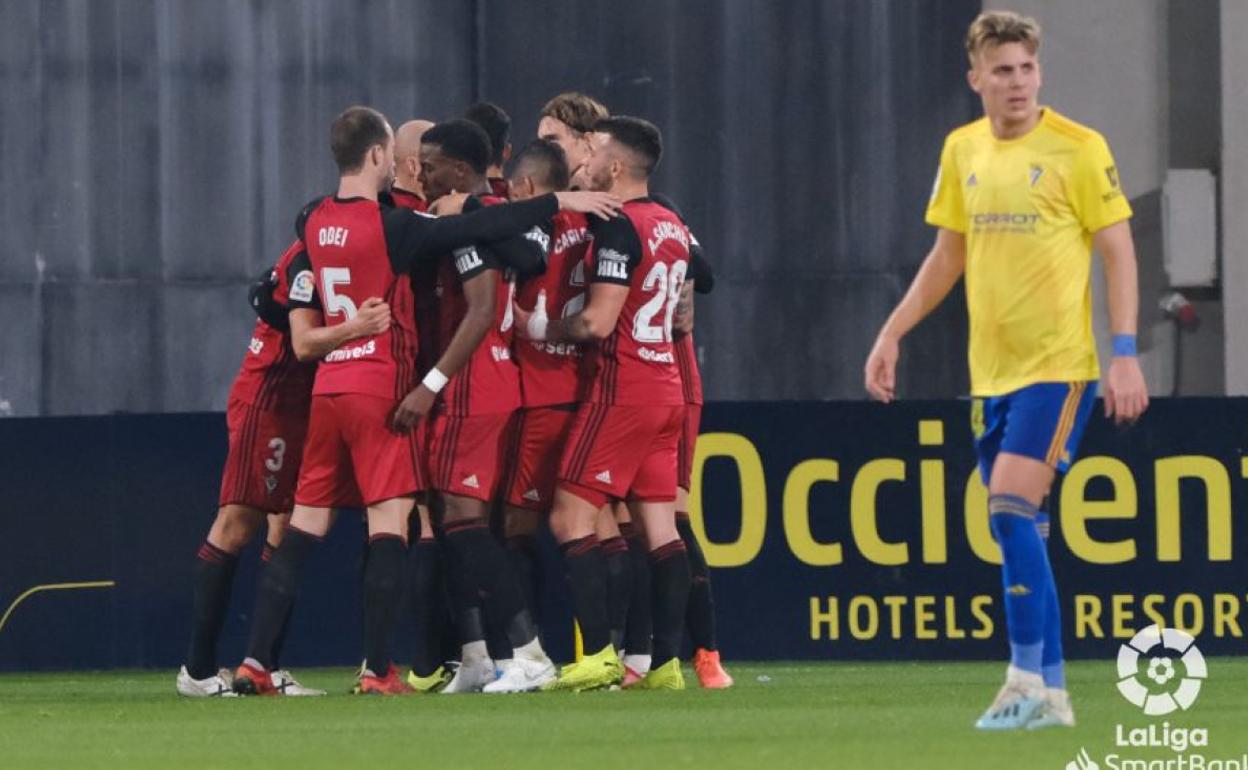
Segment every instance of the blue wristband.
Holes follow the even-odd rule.
[[[1137,356],[1137,351],[1136,336],[1132,334],[1115,334],[1112,339],[1112,352],[1114,357],[1123,356],[1127,356],[1132,357]]]

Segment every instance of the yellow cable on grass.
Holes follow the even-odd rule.
[[[68,590],[115,587],[116,581],[109,580],[107,581],[97,581],[64,583],[37,585],[25,591],[13,601],[0,619],[0,631],[2,631],[10,616],[23,601],[34,594],[46,591],[61,590]]]

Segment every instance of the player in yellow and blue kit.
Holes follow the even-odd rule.
[[[1090,281],[1092,246],[1104,258],[1114,353],[1104,384],[1106,416],[1132,423],[1147,408],[1148,398],[1135,347],[1138,300],[1136,257],[1128,221],[1131,215],[1109,148],[1100,134],[1038,104],[1040,29],[1034,20],[1007,11],[988,11],[972,22],[966,43],[971,65],[968,81],[983,102],[985,117],[953,131],[946,140],[925,220],[938,229],[936,241],[909,290],[880,331],[865,368],[866,389],[884,403],[893,400],[900,340],[965,277],[970,326],[968,350],[973,401],[972,419],[981,474],[988,488],[991,529],[1002,550],[1004,601],[1012,656],[1004,687],[976,725],[979,729],[1013,729],[1075,724],[1064,680],[1059,603],[1044,540],[1048,518],[1039,510],[1057,473],[1067,470],[1093,406],[1100,374],[1093,335]]]

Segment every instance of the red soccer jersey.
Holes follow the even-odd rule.
[[[412,192],[396,187],[392,187],[390,193],[395,205],[423,213],[427,211],[429,204],[425,199]]]
[[[553,219],[550,233],[551,245],[545,272],[524,281],[517,290],[517,305],[531,312],[534,308],[540,291],[546,291],[546,309],[550,318],[557,319],[576,313],[584,307],[587,288],[585,257],[591,240],[585,215],[572,212],[561,212]],[[578,344],[567,342],[560,343],[529,341],[518,341],[515,348],[517,362],[519,366],[524,407],[537,407],[577,402],[582,351]]]
[[[381,207],[377,201],[361,198],[344,199],[325,197],[306,216],[301,229],[309,264],[297,273],[290,287],[290,299],[295,302],[319,304],[326,327],[338,325],[352,317],[367,298],[380,297],[391,307],[392,325],[383,334],[351,340],[327,355],[318,367],[313,394],[362,393],[400,401],[417,383],[416,357],[418,346],[411,285],[388,248]]]
[[[674,342],[674,349],[677,365],[681,375],[685,404],[700,405],[704,403],[701,377],[692,333],[682,336]]]
[[[680,405],[685,403],[681,378],[673,349],[672,319],[689,264],[689,232],[679,218],[666,208],[646,197],[625,202],[621,215],[605,222],[592,222],[594,241],[590,281],[629,286],[629,291],[613,332],[597,346],[594,372],[584,400],[597,403],[624,405]]]
[[[467,312],[467,303],[462,284],[487,270],[498,270],[494,322],[466,365],[452,378],[440,393],[440,407],[453,417],[511,412],[520,407],[520,385],[518,368],[512,357],[512,348],[514,316],[511,305],[514,294],[514,282],[496,261],[492,260],[487,251],[471,249],[443,260],[439,266],[436,291],[437,299],[438,355],[446,349]],[[486,207],[507,202],[494,195],[477,196]]]
[[[316,367],[315,363],[302,363],[297,360],[291,346],[289,333],[275,328],[257,318],[248,350],[230,392],[230,399],[249,404],[258,404],[278,412],[295,411],[306,411]],[[282,305],[287,305],[289,290],[289,267],[297,256],[303,252],[303,245],[297,240],[287,248],[273,268],[273,300]]]

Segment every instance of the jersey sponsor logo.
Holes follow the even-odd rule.
[[[582,353],[580,346],[575,343],[563,342],[555,343],[551,342],[529,341],[534,350],[550,355],[562,357],[580,357]]]
[[[312,271],[308,270],[303,270],[297,274],[291,286],[289,293],[289,297],[292,301],[303,302],[311,302],[313,296],[315,283]]]
[[[968,187],[974,187],[978,184],[976,175],[973,171],[968,177],[965,186]]]
[[[1030,184],[1033,188],[1044,173],[1044,168],[1033,163],[1030,167]]]
[[[468,248],[459,249],[454,252],[454,261],[457,272],[462,275],[480,267],[484,264],[475,247],[466,247]]]
[[[613,484],[612,480],[611,475],[609,470],[605,470],[595,475],[594,479],[598,481],[607,484]]]
[[[264,345],[264,341],[253,336],[248,346],[250,353],[254,355],[258,355],[262,352]]]
[[[1041,215],[1037,213],[1009,212],[991,212],[973,214],[971,220],[974,231],[979,234],[995,233],[1034,234],[1038,223],[1041,219]]]
[[[507,361],[511,360],[511,354],[510,349],[504,346],[493,345],[489,348],[494,361],[497,362]]]
[[[367,343],[349,348],[345,347],[335,350],[326,355],[324,359],[325,363],[333,363],[356,359],[372,355],[376,352],[376,340],[369,340]]]
[[[659,363],[665,363],[670,364],[674,363],[674,354],[670,351],[660,352],[644,347],[639,347],[638,352],[638,356],[643,360]]]
[[[533,502],[541,502],[541,496],[536,489],[528,489],[522,496],[523,499]]]
[[[628,265],[629,259],[628,255],[611,248],[602,248],[597,253],[597,275],[601,278],[617,279],[628,281],[629,277]]]
[[[687,229],[683,226],[675,222],[660,219],[655,225],[648,240],[648,246],[652,254],[656,253],[663,242],[667,240],[674,240],[680,243],[687,250],[689,246],[689,237]]]
[[[552,251],[556,254],[560,254],[570,248],[585,243],[588,239],[588,232],[587,228],[576,228],[574,229],[562,231],[554,242]]]
[[[319,228],[318,235],[318,244],[321,246],[330,246],[345,247],[349,233],[349,228],[333,226],[328,226]]]
[[[478,478],[476,474],[472,474],[461,481],[461,485],[474,489],[478,489],[480,485]]]

